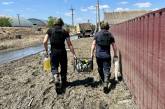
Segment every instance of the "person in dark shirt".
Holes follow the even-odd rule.
[[[96,59],[98,67],[98,71],[101,79],[104,83],[104,91],[107,90],[108,90],[109,79],[111,74],[110,75],[111,61],[110,46],[111,44],[114,52],[114,57],[117,57],[117,48],[115,42],[115,40],[111,33],[107,30],[109,30],[109,24],[106,22],[102,22],[101,25],[101,31],[97,32],[95,36],[94,37],[94,38],[91,49],[91,57],[92,59],[94,55],[94,51],[96,48]]]
[[[69,32],[66,31],[62,28],[64,24],[63,20],[60,18],[55,21],[54,22],[54,26],[48,30],[45,36],[44,41],[43,41],[47,56],[48,54],[48,40],[50,40],[51,50],[51,56],[50,54],[51,62],[51,71],[55,80],[55,83],[56,87],[64,87],[67,85],[67,54],[65,46],[65,39],[66,41],[68,46],[74,57],[75,59],[76,57],[74,50],[74,49],[70,40],[70,37]],[[59,74],[58,70],[59,64],[60,66],[61,71]],[[60,82],[62,82],[62,86],[61,86]]]

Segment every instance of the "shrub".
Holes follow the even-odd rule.
[[[1,17],[0,20],[0,27],[11,27],[12,26],[10,22],[10,19],[5,17]]]

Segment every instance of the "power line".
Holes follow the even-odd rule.
[[[97,0],[96,5],[96,25],[95,32],[99,31],[101,29],[100,24],[100,5],[99,0]]]
[[[100,24],[100,5],[99,0],[97,0],[97,8],[98,20],[98,29],[100,30],[101,29]]]
[[[88,19],[88,23],[90,23],[90,19]]]
[[[19,26],[21,26],[20,18],[20,14],[17,14]]]
[[[72,21],[72,26],[74,26],[74,10],[76,10],[71,7],[70,11],[71,9]]]
[[[98,16],[97,7],[97,3],[96,5],[96,21],[95,32],[97,32],[98,28]]]

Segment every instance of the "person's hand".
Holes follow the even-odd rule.
[[[90,57],[92,58],[90,59],[93,59],[94,55],[92,53]]]
[[[113,57],[118,59],[118,56],[117,55],[113,55],[115,56]]]
[[[118,56],[116,54],[113,58],[113,62],[114,64],[117,60],[118,62]]]
[[[74,59],[77,59],[76,55],[74,55]]]
[[[48,55],[48,51],[46,49],[45,51],[45,55]]]
[[[49,57],[47,53],[45,53],[44,56],[46,58],[48,58]]]

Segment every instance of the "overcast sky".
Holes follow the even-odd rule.
[[[75,21],[76,23],[81,22],[87,22],[89,18],[89,21],[93,23],[95,22],[95,12],[96,0],[0,0],[0,16],[16,16],[16,14],[20,14],[20,16],[27,18],[35,18],[47,20],[48,17],[51,16],[62,17],[66,23],[72,24],[71,23],[71,12],[70,10],[71,6],[76,10],[74,11],[75,17]],[[100,0],[101,16],[102,20],[103,18],[103,12],[106,11],[106,12],[111,11],[122,11],[127,10],[125,11],[132,10],[156,10],[165,7],[165,0]]]

